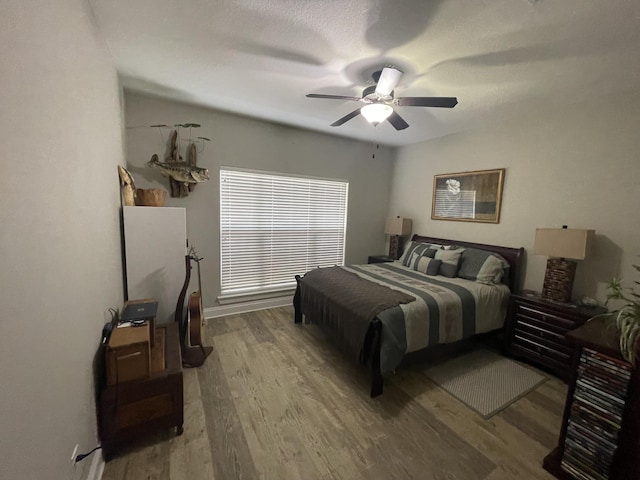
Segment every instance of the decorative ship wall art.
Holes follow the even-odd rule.
[[[168,148],[165,160],[161,162],[157,154],[153,154],[147,166],[159,169],[162,175],[169,178],[171,197],[186,197],[193,191],[198,183],[202,183],[210,179],[208,170],[197,166],[198,143],[201,147],[199,151],[203,152],[205,143],[211,140],[205,137],[197,137],[192,141],[191,130],[195,128],[199,128],[201,124],[191,123],[170,125],[150,125],[159,129],[161,137]],[[180,154],[180,136],[178,131],[182,128],[189,128],[189,134],[186,151],[188,157],[186,162]],[[162,131],[163,128],[174,128],[169,135],[168,141],[165,141]]]

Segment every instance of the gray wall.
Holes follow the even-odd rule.
[[[638,159],[640,140],[637,130],[640,117],[640,96],[637,91],[624,95],[595,98],[587,105],[546,105],[542,99],[537,107],[523,108],[522,116],[495,126],[462,133],[400,149],[395,167],[390,205],[393,211],[413,218],[413,232],[447,238],[511,246],[523,246],[528,252],[524,288],[541,291],[547,257],[532,255],[535,228],[540,227],[559,227],[566,223],[569,227],[596,229],[596,239],[590,257],[578,263],[573,297],[578,299],[587,294],[604,302],[606,282],[613,276],[623,276],[627,281],[638,280],[631,267],[631,263],[638,263],[640,251],[640,163]],[[501,219],[499,225],[430,220],[433,174],[506,167]]]
[[[120,200],[116,165],[123,162],[121,112],[117,79],[103,44],[97,39],[85,1],[75,0],[44,2],[5,0],[0,21],[0,106],[0,130],[3,136],[0,217],[0,244],[1,252],[0,287],[0,479],[69,479],[86,478],[92,459],[88,458],[74,470],[69,461],[75,443],[82,453],[98,444],[94,403],[92,364],[109,307],[119,307],[123,300],[119,212]]]
[[[144,166],[154,152],[164,159],[165,149],[158,130],[145,127],[154,124],[199,123],[203,127],[193,130],[194,136],[203,136],[212,139],[198,157],[198,164],[209,169],[211,180],[198,186],[188,197],[180,199],[167,197],[166,206],[184,206],[187,210],[187,228],[190,241],[205,259],[201,264],[202,272],[203,303],[205,307],[215,306],[220,289],[219,240],[219,170],[221,166],[229,166],[283,173],[349,180],[349,197],[346,254],[346,263],[366,263],[368,255],[385,253],[384,223],[387,212],[394,150],[389,148],[275,124],[194,106],[146,96],[131,92],[125,92],[126,139],[127,165],[134,177],[138,188],[162,188],[169,190],[168,181],[155,170]]]

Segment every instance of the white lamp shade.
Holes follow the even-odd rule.
[[[582,260],[586,257],[595,232],[594,230],[569,229],[549,228],[537,228],[534,245],[534,254],[552,257]]]
[[[377,125],[381,122],[385,120],[393,113],[393,109],[391,106],[381,103],[371,103],[373,104],[368,104],[362,107],[360,111],[367,121],[368,121],[374,125]]]
[[[399,217],[392,218],[388,218],[386,222],[385,229],[385,233],[391,235],[407,236],[411,233],[412,225],[412,220],[407,218]]]

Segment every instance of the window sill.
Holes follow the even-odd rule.
[[[295,292],[295,286],[290,288],[273,290],[250,293],[243,293],[220,295],[216,298],[220,305],[226,305],[238,303],[244,303],[254,301],[293,295]]]

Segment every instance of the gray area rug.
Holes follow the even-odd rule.
[[[486,349],[479,349],[425,370],[423,373],[442,388],[477,412],[486,420],[537,387],[545,381],[546,377],[518,363]]]

